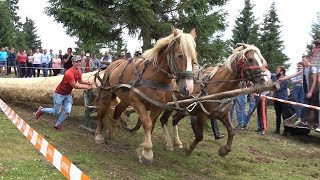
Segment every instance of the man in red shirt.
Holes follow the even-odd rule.
[[[52,108],[43,108],[41,105],[38,109],[37,112],[34,113],[35,117],[35,119],[37,119],[42,115],[45,113],[57,115],[60,114],[60,115],[57,121],[54,126],[54,128],[58,130],[62,130],[61,124],[62,124],[69,114],[70,114],[73,100],[72,99],[72,95],[71,93],[73,88],[78,89],[91,89],[92,87],[92,83],[88,82],[84,82],[82,79],[81,62],[81,56],[76,56],[76,55],[72,57],[72,61],[73,67],[72,67],[66,71],[63,78],[61,82],[56,89],[53,97],[54,107]],[[64,105],[64,112],[62,113],[61,114],[62,105]]]

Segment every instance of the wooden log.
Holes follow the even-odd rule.
[[[243,94],[260,93],[266,91],[279,89],[280,88],[280,84],[278,83],[272,83],[272,84],[256,86],[250,88],[242,89],[237,89],[229,91],[204,96],[188,99],[177,101],[178,104],[182,106],[193,103],[194,102],[205,100],[213,100],[222,99],[226,98],[235,97],[239,95]],[[174,102],[170,102],[166,104],[169,105],[173,105],[176,103]]]
[[[56,88],[61,81],[64,76],[60,75],[59,76],[51,77],[26,78],[0,78],[0,98],[5,101],[8,102],[15,100],[16,101],[31,102],[29,103],[35,102],[43,104],[53,104],[53,94]],[[74,105],[84,106],[83,89],[74,89],[72,90]],[[86,81],[94,82],[94,76],[96,72],[92,72],[88,73],[84,73],[82,76],[83,80]],[[100,76],[102,79],[104,71],[100,71]]]

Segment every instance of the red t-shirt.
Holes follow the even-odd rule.
[[[82,73],[80,69],[76,70],[74,69],[76,68],[72,67],[66,71],[63,78],[61,82],[56,89],[55,92],[62,95],[66,95],[70,94],[73,88],[70,84],[70,83],[74,82],[78,82],[82,80]]]
[[[18,63],[22,64],[26,64],[27,62],[27,55],[25,54],[19,54],[18,53],[17,58]]]

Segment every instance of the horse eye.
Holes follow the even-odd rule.
[[[250,62],[253,62],[253,58],[248,58],[249,63]]]
[[[183,54],[178,54],[179,59],[180,58],[183,58]]]

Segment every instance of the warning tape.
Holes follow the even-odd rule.
[[[306,104],[300,103],[295,102],[281,99],[267,96],[263,95],[260,96],[265,97],[268,99],[275,101],[283,102],[283,103],[295,105],[304,107],[312,109],[320,110],[320,107]]]
[[[37,133],[34,129],[27,124],[26,121],[19,117],[5,102],[0,99],[0,107],[2,110],[12,122],[35,147],[42,155],[46,157],[46,159],[56,167],[67,179],[76,180],[88,180],[91,178],[85,174],[56,149],[43,138],[42,135]]]

